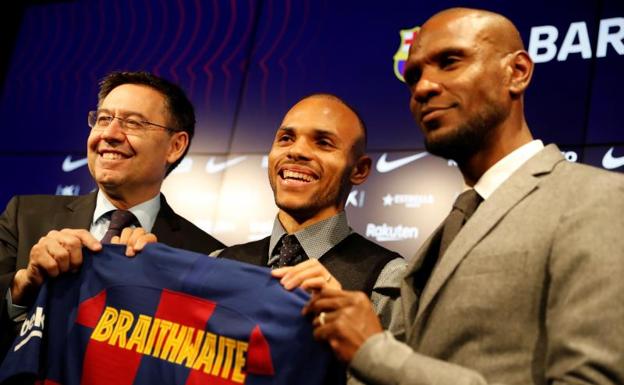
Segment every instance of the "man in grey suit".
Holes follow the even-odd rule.
[[[88,114],[88,122],[91,129],[87,142],[87,153],[89,169],[98,187],[97,191],[84,196],[74,197],[37,195],[14,197],[0,217],[0,333],[0,361],[11,341],[19,316],[32,301],[45,277],[76,270],[82,264],[82,246],[94,251],[100,250],[117,212],[127,215],[130,220],[124,227],[141,227],[134,231],[126,230],[120,235],[122,243],[132,244],[143,235],[142,243],[127,247],[130,256],[154,235],[144,233],[149,230],[165,244],[207,254],[223,247],[221,243],[174,212],[159,191],[164,179],[177,165],[187,153],[194,132],[195,118],[192,104],[177,85],[145,72],[121,72],[110,74],[102,81],[98,98],[98,109]]]
[[[481,10],[455,8],[435,14],[422,27],[411,48],[404,75],[411,92],[410,107],[425,136],[426,146],[431,153],[456,160],[466,185],[451,214],[415,255],[402,282],[395,333],[383,332],[367,298],[362,293],[323,289],[309,304],[306,311],[313,314],[316,338],[326,340],[362,382],[373,384],[624,384],[624,176],[565,161],[556,145],[545,146],[532,138],[523,113],[523,97],[534,67],[513,24],[501,15]]]

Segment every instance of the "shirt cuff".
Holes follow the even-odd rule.
[[[390,332],[386,331],[369,337],[363,345],[359,348],[350,364],[350,368],[355,377],[362,380],[367,383],[384,384],[396,384],[402,373],[404,364],[408,358],[413,352],[411,348],[395,339]]]
[[[9,318],[16,322],[20,322],[24,319],[28,309],[27,307],[13,304],[12,300],[11,291],[9,288],[5,297],[7,305],[7,311]]]

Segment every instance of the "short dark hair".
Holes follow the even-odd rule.
[[[115,88],[124,84],[135,84],[148,86],[161,93],[165,98],[165,104],[171,120],[167,125],[175,131],[183,131],[187,133],[189,138],[189,143],[182,156],[167,169],[167,176],[181,162],[188,152],[194,135],[196,119],[193,105],[186,95],[183,89],[177,85],[165,79],[144,71],[130,72],[119,71],[121,72],[113,72],[105,76],[99,84],[98,101],[98,107],[107,95]]]
[[[346,107],[355,115],[358,121],[360,128],[362,132],[362,136],[359,141],[354,144],[353,154],[356,159],[365,154],[367,150],[367,128],[362,117],[358,111],[354,107],[348,103],[343,99],[335,94],[323,92],[316,93],[310,94],[300,99],[299,102],[310,98],[316,97],[327,98],[338,102]]]

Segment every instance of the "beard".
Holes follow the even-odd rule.
[[[430,136],[425,135],[425,148],[430,153],[448,159],[452,159],[460,163],[467,160],[487,146],[496,127],[505,120],[507,113],[501,106],[494,103],[489,103],[477,114],[458,126],[452,129],[446,135]],[[429,127],[434,130],[438,127]]]

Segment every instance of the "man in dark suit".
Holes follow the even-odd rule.
[[[365,384],[624,384],[624,217],[624,176],[591,167],[567,162],[555,145],[546,146],[532,137],[523,113],[523,97],[534,67],[513,24],[502,15],[480,10],[457,8],[436,13],[422,27],[411,48],[404,76],[411,92],[410,107],[425,136],[427,151],[457,161],[466,186],[445,222],[428,239],[411,262],[402,284],[397,321],[405,325],[402,336],[384,332],[365,294],[325,289],[310,302],[307,311],[315,314],[315,336],[327,341]]]
[[[108,75],[100,84],[97,111],[89,112],[88,121],[91,130],[87,142],[88,167],[99,189],[94,192],[80,197],[52,196],[18,196],[13,198],[0,218],[0,325],[2,329],[0,358],[12,339],[12,331],[25,307],[29,305],[45,277],[76,270],[82,263],[82,246],[95,251],[102,249],[101,242],[118,211],[130,219],[122,227],[128,227],[121,235],[123,242],[131,244],[147,232],[155,234],[159,241],[175,247],[206,253],[224,247],[220,242],[175,213],[160,192],[162,181],[180,162],[187,152],[194,132],[195,119],[193,106],[184,93],[177,85],[145,72],[120,72]],[[129,246],[127,255],[133,255],[136,250]],[[148,238],[135,245],[139,250]],[[128,229],[135,226],[141,228],[133,232]]]
[[[279,209],[271,235],[261,240],[231,247],[220,253],[222,257],[274,268],[273,273],[289,289],[300,286],[306,289],[319,289],[325,286],[363,291],[370,295],[381,313],[386,297],[380,293],[398,292],[398,279],[404,271],[405,263],[401,256],[370,241],[355,232],[349,227],[344,209],[351,187],[363,183],[370,173],[371,160],[366,154],[366,127],[356,112],[341,99],[331,94],[315,94],[302,99],[289,110],[277,131],[269,156],[268,173],[276,204]]]

